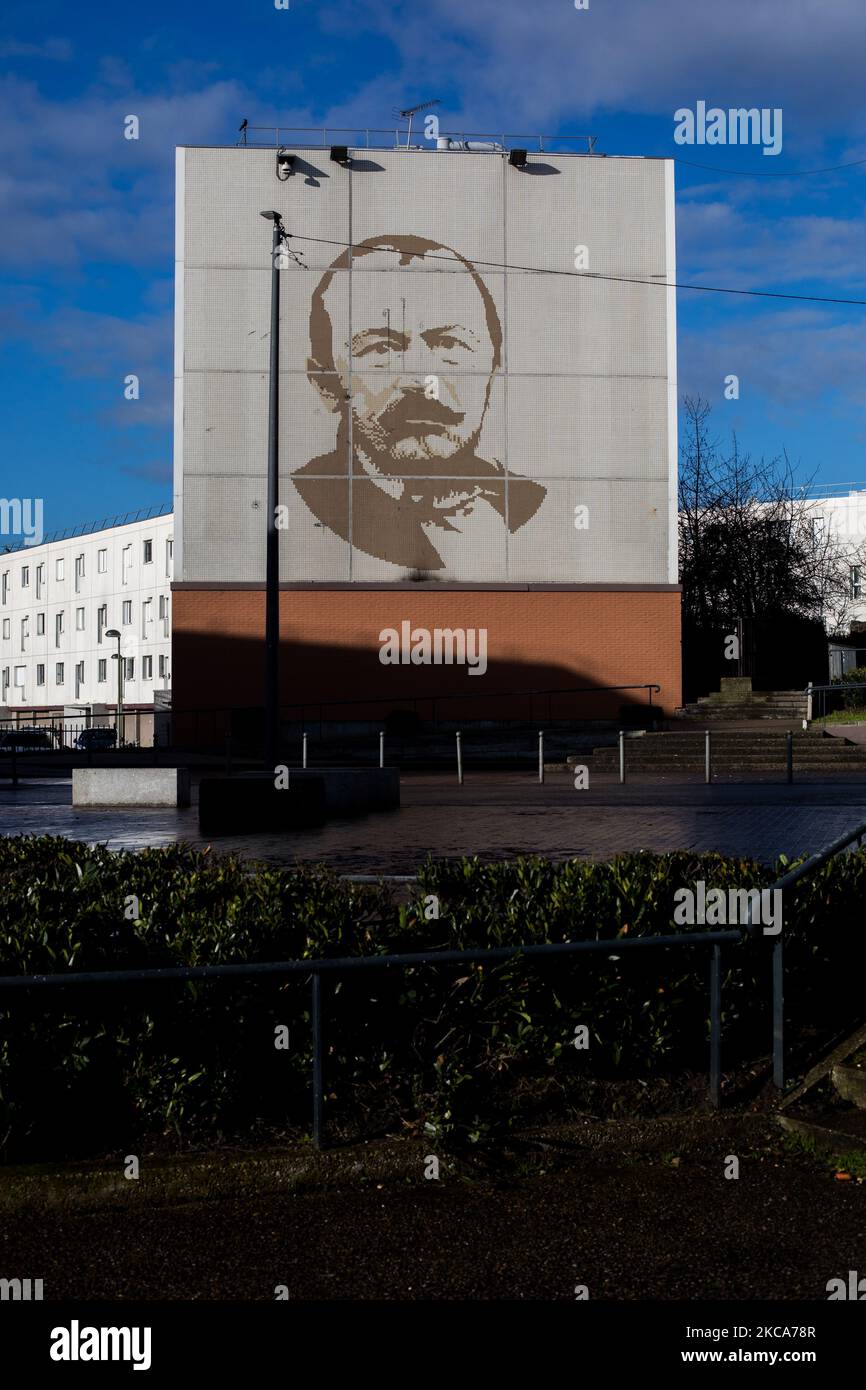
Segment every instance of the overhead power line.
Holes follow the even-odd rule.
[[[866,299],[834,297],[694,284],[656,278],[650,279],[602,274],[594,272],[541,267],[472,259],[473,266],[506,271],[521,271],[535,274],[649,285],[661,288],[669,288],[748,297],[760,297],[793,301],[866,307]],[[344,248],[370,249],[362,244],[287,232],[286,237]],[[440,259],[453,264],[453,257],[425,251],[420,259]],[[376,249],[402,256],[406,253],[401,249],[384,245]]]
[[[683,165],[721,174],[730,174],[747,177],[788,177],[792,178],[827,174],[866,164],[866,158],[847,162],[834,166],[805,170],[790,170],[763,168],[756,170],[746,170],[728,169],[720,166],[703,164],[676,156],[662,156],[662,158],[670,158],[675,162]]]

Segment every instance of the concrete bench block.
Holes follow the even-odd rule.
[[[150,767],[94,767],[73,769],[72,805],[80,807],[134,806],[147,807],[184,807],[190,804],[188,768]]]
[[[268,831],[286,831],[322,825],[326,815],[324,782],[320,776],[311,775],[303,784],[291,781],[288,788],[276,788],[273,773],[242,774],[231,777],[203,778],[199,785],[199,827],[202,834],[213,835]]]

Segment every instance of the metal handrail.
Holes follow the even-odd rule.
[[[0,992],[19,989],[108,985],[132,985],[198,980],[226,977],[238,979],[302,974],[311,976],[311,1025],[313,1045],[312,1091],[313,1095],[312,1138],[317,1149],[324,1143],[324,1050],[321,975],[361,969],[402,968],[422,965],[466,963],[473,961],[503,961],[511,958],[598,952],[616,954],[641,947],[711,946],[710,987],[710,1047],[709,1094],[714,1108],[721,1103],[721,946],[726,943],[740,943],[757,935],[757,925],[751,921],[751,901],[748,922],[741,928],[695,933],[554,943],[526,943],[502,947],[410,952],[367,956],[330,957],[301,960],[112,971],[73,972],[48,975],[21,975],[0,977]],[[781,936],[774,941],[772,967],[774,1084],[781,1090],[784,1084],[783,962]],[[866,831],[865,821],[776,881],[766,892],[780,889],[808,875],[857,839],[861,843]]]
[[[551,943],[531,943],[514,946],[463,950],[426,951],[384,955],[186,967],[172,967],[147,970],[72,972],[65,974],[0,977],[0,992],[24,988],[112,985],[117,986],[200,980],[227,977],[245,979],[264,975],[279,976],[302,974],[311,976],[311,1026],[313,1041],[313,1099],[312,1138],[316,1149],[324,1146],[324,1049],[321,974],[332,972],[342,973],[359,968],[371,969],[485,961],[502,961],[520,956],[566,955],[582,952],[602,952],[618,955],[622,950],[649,946],[712,945],[710,981],[711,1026],[710,1087],[711,1102],[717,1107],[720,1101],[721,995],[721,943],[742,941],[742,931],[729,930],[678,935]]]
[[[821,713],[820,718],[826,718],[826,693],[842,693],[849,690],[861,690],[866,689],[866,683],[860,682],[832,682],[828,684],[817,684],[809,683],[803,692],[806,696],[811,706],[811,697],[817,692],[822,695],[821,704]],[[811,707],[807,711],[811,718],[812,713]]]
[[[364,134],[363,148],[372,149],[393,147],[406,149],[407,130],[395,128],[336,127],[286,127],[263,125],[246,125],[235,147],[250,147],[248,136],[254,132],[273,132],[274,140],[252,141],[252,148],[278,146],[292,142],[288,137],[295,135],[321,135],[321,140],[300,142],[304,145],[316,148],[326,147],[339,136]],[[550,143],[568,142],[587,145],[586,153],[593,154],[598,136],[589,134],[573,134],[549,135],[536,133],[531,135],[497,132],[461,132],[438,130],[437,137],[460,141],[472,140],[494,142],[507,149],[507,142],[518,142],[528,148],[530,141],[536,145],[538,152],[552,152],[549,147]],[[370,136],[388,137],[388,145],[385,141],[371,142]],[[426,147],[434,147],[429,139]],[[426,148],[413,145],[408,148]]]
[[[501,691],[467,691],[463,693],[414,695],[393,692],[388,696],[376,696],[322,700],[312,700],[280,703],[280,715],[298,719],[304,724],[310,711],[311,721],[322,723],[324,710],[370,706],[390,706],[396,713],[410,706],[417,716],[419,706],[430,706],[432,723],[436,724],[437,708],[444,702],[547,696],[548,702],[548,720],[552,719],[550,700],[554,695],[597,694],[621,691],[647,691],[647,709],[654,711],[653,694],[659,694],[662,688],[657,682],[625,685],[597,685],[582,687],[527,688]],[[198,730],[200,715],[212,719],[219,715],[256,713],[262,706],[215,706],[191,709],[175,708],[164,712],[167,717],[180,723],[194,718]]]

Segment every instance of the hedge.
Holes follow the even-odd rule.
[[[388,887],[347,883],[321,867],[278,868],[182,846],[118,853],[54,837],[0,839],[0,971],[1,975],[293,959],[701,931],[672,925],[674,891],[702,880],[718,887],[768,887],[778,873],[756,863],[711,855],[630,853],[603,864],[523,858],[494,865],[467,860],[425,863],[408,903],[396,901]],[[578,1103],[587,1079],[667,1076],[706,1068],[709,953],[698,948],[526,960],[522,957],[494,966],[440,966],[357,972],[326,982],[326,1082],[329,1126],[346,1133],[410,1124],[439,1143],[476,1143],[531,1113],[560,1113]],[[223,981],[128,988],[0,994],[0,1154],[8,1160],[99,1154],[168,1135],[174,1143],[197,1144],[305,1133],[309,1125],[311,1052],[308,981]],[[800,1036],[827,1033],[862,1010],[866,854],[843,855],[785,893],[786,1005]],[[769,954],[765,938],[723,950],[724,1065],[769,1051]],[[573,1046],[579,1026],[589,1029],[588,1049]],[[289,1048],[274,1046],[279,1028],[288,1028]]]

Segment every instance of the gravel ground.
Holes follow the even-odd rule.
[[[827,1300],[827,1280],[864,1267],[866,1184],[837,1181],[831,1169],[777,1150],[744,1156],[738,1180],[724,1178],[726,1143],[715,1156],[697,1161],[645,1154],[626,1163],[592,1152],[571,1159],[567,1170],[532,1176],[466,1179],[445,1172],[439,1181],[425,1181],[417,1164],[414,1177],[362,1172],[352,1181],[344,1172],[338,1184],[213,1198],[199,1192],[192,1200],[21,1212],[4,1216],[0,1246],[2,1267],[45,1279],[45,1299],[273,1300],[276,1285],[286,1285],[292,1300],[528,1299],[573,1300],[578,1283],[596,1300]]]

